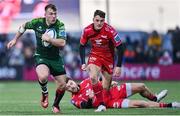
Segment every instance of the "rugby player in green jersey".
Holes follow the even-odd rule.
[[[31,29],[35,31],[37,47],[34,55],[36,64],[36,71],[38,78],[38,80],[42,90],[42,94],[41,105],[43,108],[47,108],[49,103],[48,100],[48,90],[47,85],[48,81],[48,77],[50,74],[53,75],[55,81],[56,81],[57,85],[57,89],[55,95],[55,97],[52,109],[53,112],[56,113],[60,112],[59,103],[64,95],[66,82],[66,72],[64,66],[63,60],[59,52],[59,47],[61,47],[65,46],[66,42],[66,34],[65,30],[64,23],[57,19],[57,11],[56,6],[52,4],[48,4],[45,8],[45,16],[44,18],[40,18],[34,19],[31,21],[27,22],[20,26],[18,31],[15,36],[7,45],[8,49],[14,46],[25,31],[27,29]],[[56,38],[52,38],[46,33],[47,29],[53,29],[57,35],[57,37]],[[44,41],[48,43],[48,45],[44,46]]]

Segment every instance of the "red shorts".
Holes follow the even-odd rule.
[[[121,99],[117,100],[110,100],[107,105],[108,108],[121,108],[122,107],[122,103],[124,99]]]
[[[112,99],[121,99],[129,97],[127,95],[126,88],[126,84],[124,84],[126,83],[122,84],[119,86],[112,87],[110,90],[111,98]]]
[[[106,105],[108,108],[127,108],[129,103],[129,100],[127,99],[125,99],[133,94],[129,91],[132,91],[129,83],[123,83],[125,84],[121,84],[120,86],[115,86],[110,89],[110,98],[108,95],[108,101]],[[93,107],[98,107],[99,101],[98,102],[96,97],[94,97],[93,103]]]
[[[112,108],[117,108],[126,107],[128,103],[127,104],[128,100],[126,100],[127,97],[131,95],[130,93],[128,96],[128,91],[132,91],[128,88],[126,87],[130,85],[127,85],[127,83],[125,83],[119,86],[112,87],[110,90],[111,100],[110,98],[107,104],[107,107]]]
[[[109,101],[109,103],[107,105],[108,108],[128,108],[129,106],[129,101],[131,100],[127,99],[120,99],[118,100],[113,100]]]
[[[102,71],[105,71],[109,73],[109,74],[113,74],[113,70],[114,66],[113,58],[108,57],[110,58],[105,57],[107,58],[100,57],[96,55],[92,55],[92,53],[89,57],[88,62],[88,64],[94,64],[100,67]]]

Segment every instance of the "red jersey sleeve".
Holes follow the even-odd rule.
[[[88,42],[87,33],[86,29],[84,29],[81,36],[80,40],[80,44],[84,45]]]
[[[115,29],[111,28],[110,33],[109,31],[110,37],[115,47],[119,46],[122,42],[121,38],[119,37],[118,33]]]
[[[81,104],[82,100],[72,99],[71,98],[71,103],[78,108],[81,108]]]

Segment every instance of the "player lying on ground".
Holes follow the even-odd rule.
[[[173,108],[175,107],[180,108],[180,104],[179,102],[165,103],[157,103],[161,100],[167,95],[167,90],[163,90],[158,94],[156,95],[151,92],[150,91],[144,83],[125,83],[119,86],[117,83],[118,82],[112,82],[112,84],[109,92],[105,101],[106,101],[105,104],[107,108],[135,108],[154,107],[161,107],[159,108],[169,107]],[[99,103],[99,102],[97,99],[97,93],[94,93],[92,89],[92,85],[90,81],[90,79],[83,80],[80,84],[78,84],[74,81],[70,79],[67,82],[66,86],[66,90],[72,93],[71,103],[78,108],[82,108],[80,109],[87,108],[97,108]],[[133,95],[135,94],[138,93],[142,96],[152,101],[137,100],[133,100],[127,99],[128,97]],[[99,82],[99,86],[102,86],[101,82]]]

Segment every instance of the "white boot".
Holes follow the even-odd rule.
[[[103,105],[99,105],[97,109],[96,108],[95,112],[99,112],[106,111],[106,107]]]
[[[157,99],[156,103],[157,102],[159,102],[165,97],[166,97],[168,90],[163,90],[158,94],[156,95]]]
[[[180,108],[180,102],[172,102],[172,107],[175,108]]]

